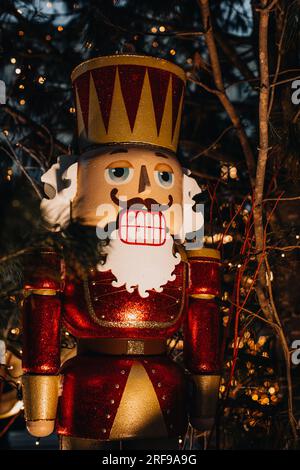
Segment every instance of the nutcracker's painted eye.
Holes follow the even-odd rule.
[[[134,171],[134,170],[128,161],[120,161],[118,162],[114,162],[108,166],[105,171],[105,177],[106,181],[110,184],[124,184],[129,182],[132,178]]]
[[[169,165],[165,164],[159,164],[155,167],[154,176],[156,181],[158,185],[164,188],[169,188],[173,186],[174,182],[174,175],[173,170]]]

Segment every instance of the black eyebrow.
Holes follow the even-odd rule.
[[[110,155],[118,153],[128,153],[128,150],[124,148],[118,148],[120,149],[116,149],[110,152]]]
[[[159,152],[155,152],[155,155],[161,157],[169,159],[167,158],[170,158],[166,155]]]

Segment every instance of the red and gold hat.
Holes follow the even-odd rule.
[[[127,144],[141,144],[163,148],[175,153],[177,149],[181,118],[185,83],[185,73],[180,67],[166,60],[147,56],[129,55],[102,56],[85,62],[75,68],[71,76],[74,88],[76,103],[79,143],[81,150],[118,143]]]

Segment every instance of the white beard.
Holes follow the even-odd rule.
[[[176,275],[172,274],[176,265],[180,263],[181,257],[179,253],[173,254],[172,250],[174,242],[170,235],[162,246],[156,246],[127,244],[121,241],[116,230],[111,235],[111,240],[108,246],[104,248],[104,252],[107,256],[105,264],[97,264],[98,271],[106,271],[111,270],[116,279],[111,286],[118,287],[125,285],[126,290],[131,294],[136,286],[140,296],[144,298],[149,296],[148,290],[153,289],[158,292],[162,292],[165,284],[169,281],[175,281]]]

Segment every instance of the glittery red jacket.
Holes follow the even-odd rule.
[[[60,367],[60,332],[62,324],[77,338],[167,339],[183,325],[185,336],[185,354],[186,366],[194,374],[215,374],[219,372],[220,365],[219,354],[219,334],[220,314],[215,298],[220,295],[220,263],[214,259],[193,257],[175,267],[176,280],[166,283],[161,293],[150,291],[148,298],[140,298],[136,288],[133,293],[128,293],[124,287],[115,288],[111,284],[114,279],[111,271],[101,272],[92,269],[87,281],[75,282],[62,277],[61,261],[57,254],[44,252],[38,257],[32,255],[25,281],[25,296],[23,312],[23,368],[25,373],[46,374],[57,374]]]

